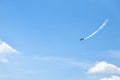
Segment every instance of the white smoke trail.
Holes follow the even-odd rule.
[[[96,31],[84,38],[84,40],[88,39],[94,35],[99,31],[106,25],[109,20],[110,19],[106,19],[105,21]]]

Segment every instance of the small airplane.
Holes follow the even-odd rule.
[[[84,39],[85,38],[81,38],[80,41],[83,41]]]

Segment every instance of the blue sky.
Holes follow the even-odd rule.
[[[6,1],[1,0],[0,3],[0,37],[1,41],[0,46],[0,79],[3,80],[61,80],[106,80],[110,79],[115,80],[120,78],[120,66],[119,62],[120,58],[120,36],[119,38],[120,30],[119,26],[120,24],[120,19],[119,15],[120,13],[120,9],[119,0],[65,0],[4,0]],[[87,40],[80,42],[80,38],[82,38],[90,34],[98,28],[107,18],[109,21],[105,27],[95,35]]]

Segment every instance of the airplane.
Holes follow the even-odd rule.
[[[81,38],[80,41],[83,41],[84,39],[85,38]]]

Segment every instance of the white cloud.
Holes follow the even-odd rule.
[[[0,41],[0,56],[1,54],[12,53],[16,53],[18,51],[16,50],[6,43],[2,41]]]
[[[99,80],[120,80],[120,77],[118,76],[112,76],[109,78],[103,78]]]
[[[96,65],[88,70],[88,73],[120,73],[120,68],[112,64],[102,61],[103,62],[96,63]]]
[[[6,43],[2,41],[0,41],[0,62],[6,63],[7,61],[8,63],[8,59],[4,57],[7,56],[9,54],[14,53],[18,53],[18,51],[17,50],[13,48],[9,45]]]

